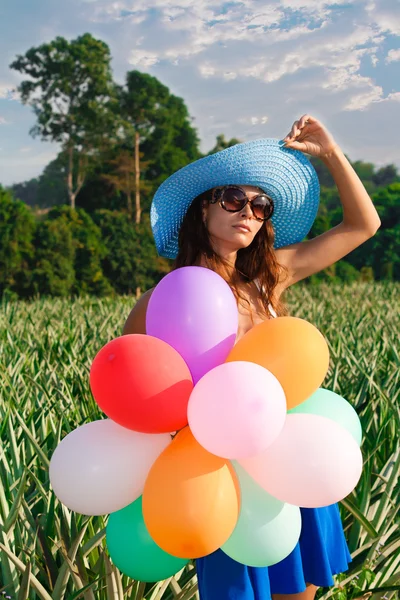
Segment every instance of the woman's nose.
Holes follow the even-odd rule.
[[[249,202],[247,202],[247,203],[243,208],[241,212],[241,216],[244,217],[252,217],[253,215],[251,208],[251,206]]]

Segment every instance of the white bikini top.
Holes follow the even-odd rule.
[[[269,310],[272,315],[273,315],[276,319],[277,315],[271,304],[269,304]],[[260,282],[258,279],[255,279],[254,282],[258,290],[260,290],[261,287]]]

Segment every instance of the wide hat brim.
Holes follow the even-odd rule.
[[[274,212],[271,220],[275,233],[274,249],[303,240],[310,230],[317,214],[319,204],[320,188],[316,171],[307,157],[301,151],[283,147],[283,141],[272,138],[266,138],[239,144],[200,159],[180,169],[163,182],[154,195],[150,212],[152,229],[157,250],[160,256],[174,259],[178,252],[178,235],[184,217],[192,201],[200,194],[214,187],[230,184],[258,186],[274,200]]]

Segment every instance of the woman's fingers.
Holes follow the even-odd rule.
[[[315,119],[308,114],[304,114],[300,119],[295,121],[292,126],[290,133],[283,139],[286,140],[293,139],[299,136],[303,128],[307,123],[308,122],[310,123],[315,121]]]
[[[297,125],[299,122],[300,121],[295,121],[292,127],[290,133],[283,139],[286,140],[293,138],[295,136],[295,132],[297,129]]]
[[[299,123],[299,121],[295,121],[292,127],[291,132],[291,137],[293,137],[295,136],[297,131],[299,131],[298,127]]]

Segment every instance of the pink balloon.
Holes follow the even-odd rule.
[[[238,312],[236,299],[231,289],[224,279],[212,270],[197,266],[189,266],[173,270],[160,281],[152,293],[147,309],[146,318],[146,333],[163,340],[178,351],[188,366],[195,384],[207,371],[224,362],[235,343],[238,326]]]
[[[275,440],[283,428],[286,416],[286,398],[281,385],[274,375],[262,366],[247,361],[237,361],[219,365],[204,375],[194,388],[189,399],[188,410],[188,422],[194,436],[201,445],[211,453],[224,458],[235,459],[252,456],[260,453]]]
[[[241,460],[240,463],[259,485],[273,496],[284,502],[307,508],[313,508],[325,506],[335,503],[347,496],[356,486],[362,471],[362,455],[358,445],[350,433],[333,420],[315,414],[288,414],[282,432],[271,446],[257,456]]]

